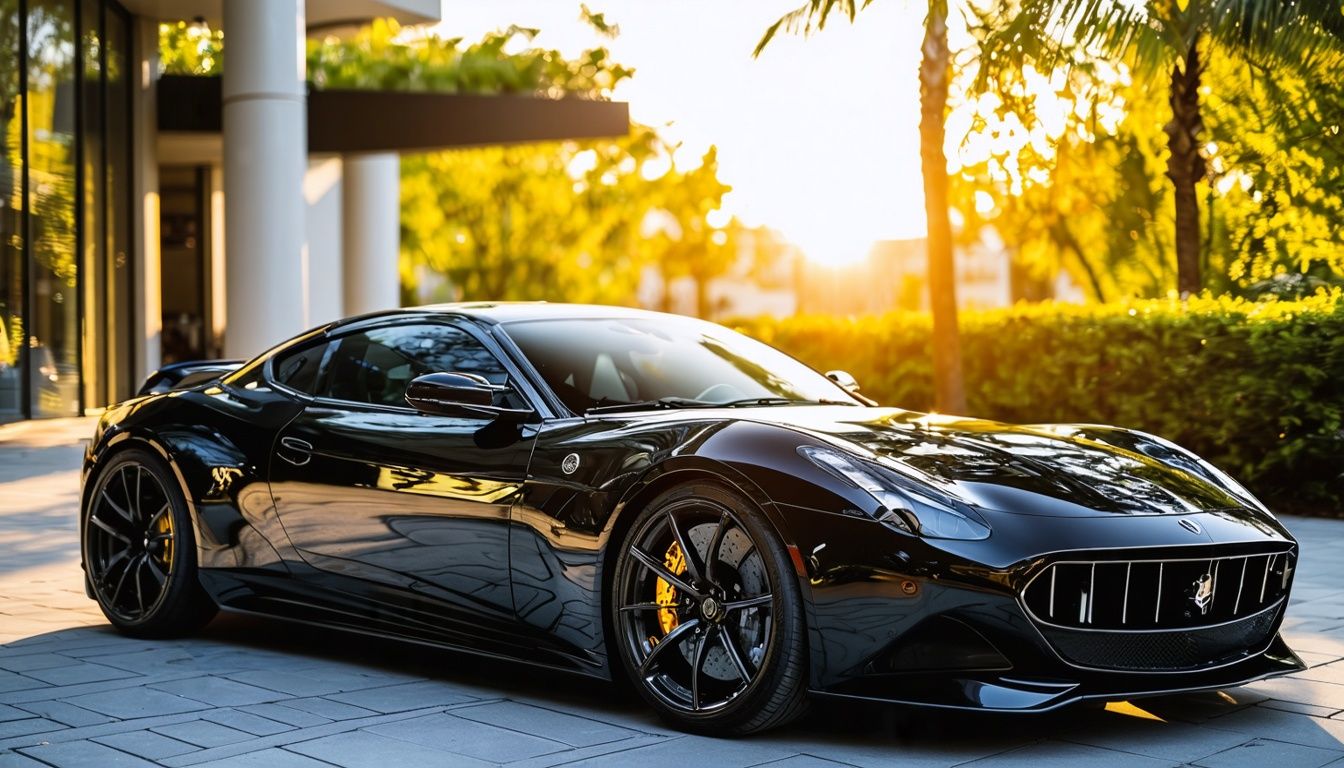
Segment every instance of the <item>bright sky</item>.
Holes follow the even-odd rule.
[[[734,188],[723,207],[749,224],[775,227],[819,263],[847,263],[864,258],[875,239],[921,237],[925,231],[918,145],[918,69],[924,3],[880,2],[863,11],[853,27],[840,17],[810,39],[786,35],[777,38],[757,61],[750,55],[763,29],[802,0],[589,0],[589,7],[621,26],[620,38],[604,43],[579,20],[579,2],[564,0],[443,0],[443,35],[472,38],[511,24],[542,29],[536,43],[571,55],[597,43],[607,44],[618,61],[638,70],[614,95],[630,103],[633,120],[658,126],[671,123],[665,134],[685,144],[677,162],[694,164],[710,143],[719,146],[720,176]]]

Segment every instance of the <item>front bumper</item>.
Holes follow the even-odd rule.
[[[1284,590],[1266,603],[1253,640],[1228,639],[1231,626],[1148,634],[1128,648],[1123,634],[1104,631],[1134,658],[1174,658],[1150,653],[1159,634],[1190,635],[1188,645],[1197,649],[1216,648],[1219,655],[1186,667],[1133,666],[1105,668],[1080,663],[1076,647],[1061,655],[1060,633],[1029,610],[1022,596],[1031,579],[1057,560],[1078,556],[1132,558],[1155,552],[1164,557],[1176,550],[1199,559],[1268,551],[1297,552],[1293,539],[1270,530],[1261,538],[1174,544],[1146,531],[1174,521],[1136,520],[1125,526],[1107,525],[1108,532],[1138,533],[1133,541],[1112,541],[1110,549],[1090,549],[1082,545],[1105,537],[1073,536],[1070,548],[1013,552],[1005,539],[947,544],[908,537],[861,535],[861,530],[840,531],[856,523],[830,519],[826,527],[826,547],[813,546],[809,566],[809,628],[814,651],[810,689],[818,695],[937,707],[1012,712],[1043,712],[1085,700],[1117,700],[1232,687],[1305,668],[1278,634],[1291,583],[1291,570],[1283,576]]]
[[[1015,675],[1011,672],[963,673],[936,672],[904,674],[872,675],[851,679],[829,689],[813,691],[814,695],[955,709],[970,709],[1000,712],[1044,712],[1088,700],[1114,701],[1229,688],[1304,669],[1304,665],[1277,634],[1268,650],[1235,664],[1209,671],[1164,675],[1094,674],[1072,679]]]

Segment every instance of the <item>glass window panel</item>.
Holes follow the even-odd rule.
[[[20,25],[18,0],[0,0],[0,422],[23,416],[21,351],[25,334],[22,325],[24,279],[21,223],[22,205],[22,135],[19,67]]]
[[[27,72],[29,252],[32,266],[31,327],[28,332],[32,412],[34,416],[76,415],[79,410],[79,343],[75,201],[75,66],[74,0],[29,0],[27,11]]]
[[[110,388],[108,401],[119,401],[130,397],[138,385],[134,373],[131,249],[130,104],[131,94],[128,74],[129,26],[126,13],[109,4],[104,12],[103,67],[106,84],[104,126],[106,130],[105,154],[106,289],[104,295],[106,303],[107,372]]]
[[[80,109],[81,231],[80,236],[83,303],[83,336],[82,381],[84,388],[84,404],[101,407],[109,402],[106,378],[108,337],[107,307],[103,297],[107,286],[106,263],[106,236],[103,227],[106,207],[104,185],[103,134],[103,108],[101,2],[97,0],[80,0],[80,58],[82,66],[79,91]]]

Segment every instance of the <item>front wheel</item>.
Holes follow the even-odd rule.
[[[195,543],[183,495],[162,460],[146,451],[135,449],[115,455],[97,475],[83,518],[83,560],[87,579],[103,613],[120,632],[137,637],[162,637],[188,633],[201,627],[215,615],[216,607],[198,583],[196,570]]]
[[[751,503],[732,490],[712,483],[692,483],[664,492],[643,510],[622,543],[613,581],[612,622],[624,669],[639,692],[659,714],[682,729],[706,733],[740,736],[781,725],[800,715],[805,707],[805,633],[801,595],[786,551],[771,527]]]

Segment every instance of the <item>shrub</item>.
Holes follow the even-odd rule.
[[[1188,447],[1239,479],[1276,509],[1344,515],[1344,294],[1337,290],[1301,300],[1252,302],[1233,298],[1166,299],[1102,305],[1039,304],[961,313],[961,328],[969,414],[1011,422],[1085,422],[1114,424],[1160,435]],[[738,322],[735,327],[785,350],[821,370],[846,369],[855,375],[866,394],[884,404],[925,411],[931,407],[930,319],[923,313],[899,313],[863,318],[804,316],[780,320],[757,319]]]

